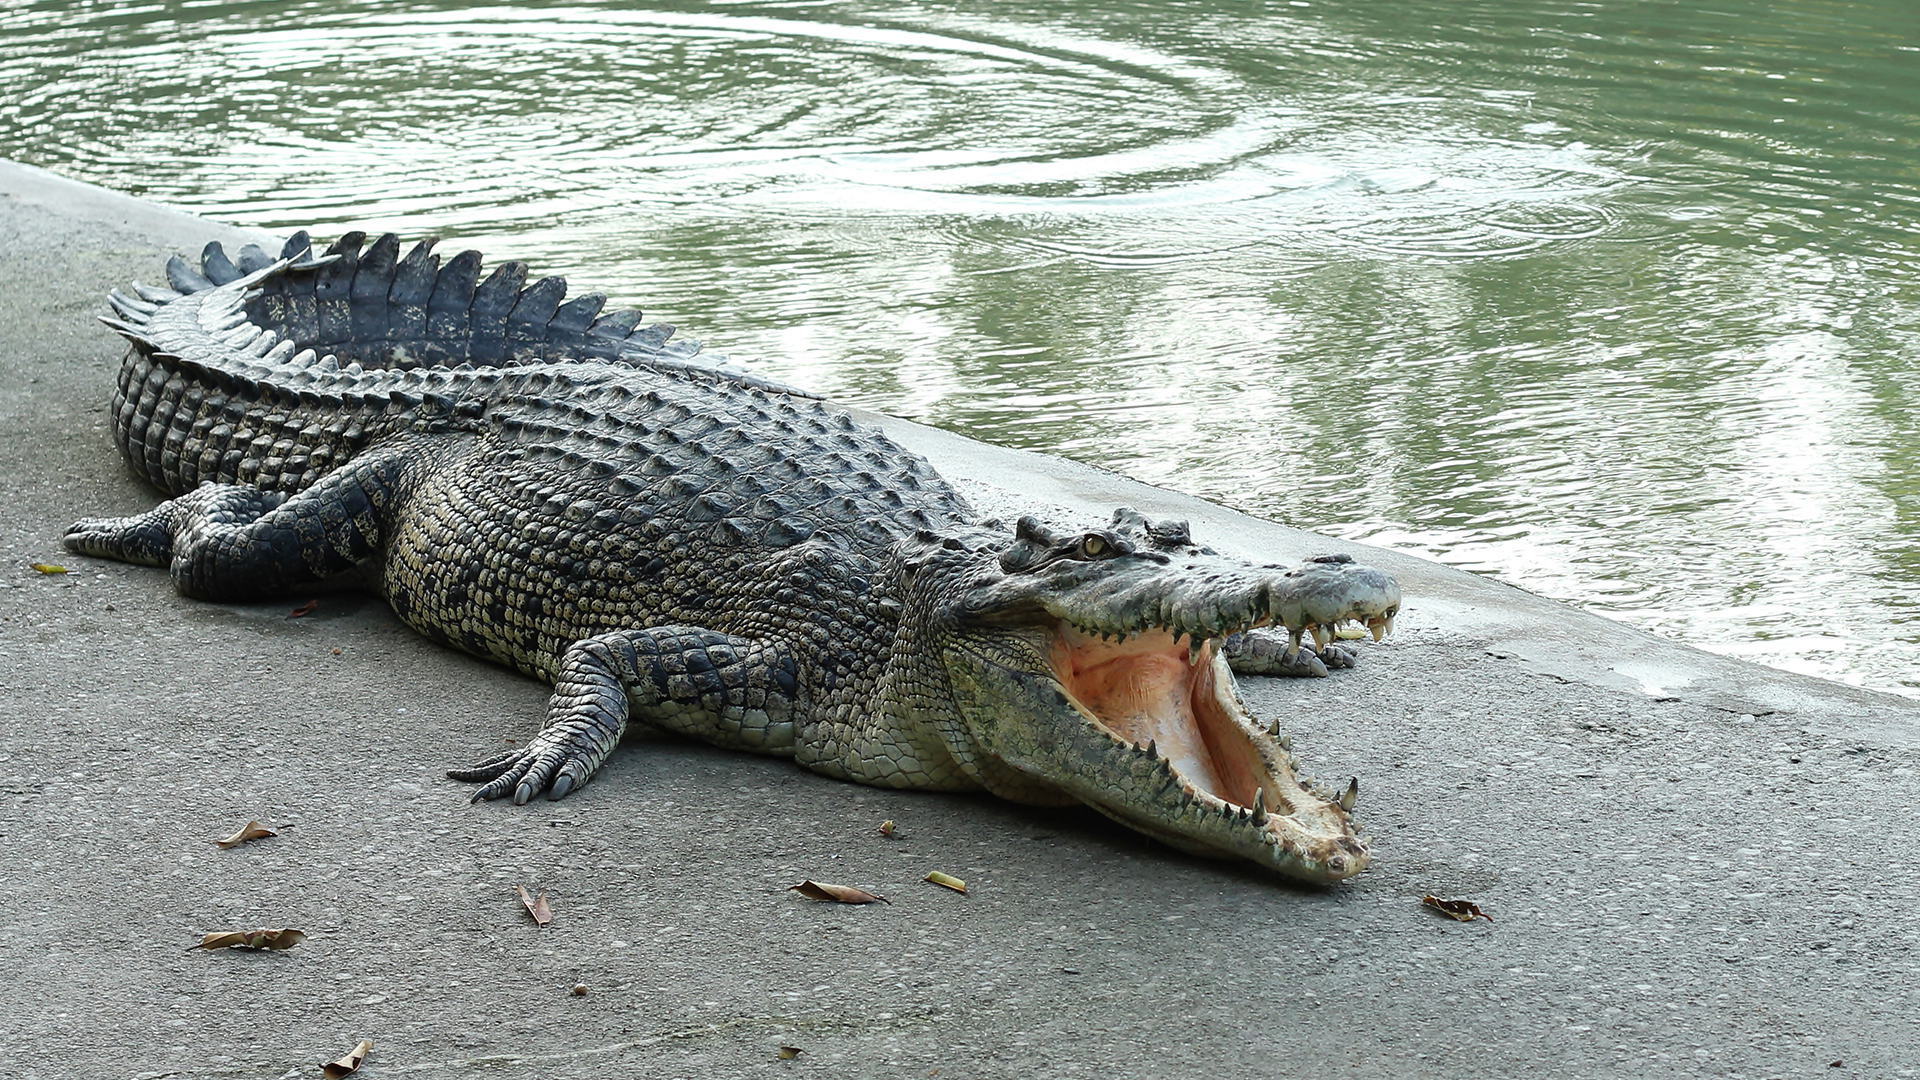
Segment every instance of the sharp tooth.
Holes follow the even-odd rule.
[[[1251,820],[1256,825],[1264,825],[1268,817],[1265,807],[1265,798],[1264,789],[1257,789],[1251,812]]]
[[[1298,653],[1301,645],[1303,631],[1299,629],[1290,629],[1289,634],[1289,644],[1284,654],[1290,659]]]
[[[1292,742],[1290,734],[1278,736],[1278,746],[1285,752],[1290,753],[1292,746]],[[1278,722],[1276,721],[1275,729],[1277,734],[1278,728]]]
[[[1206,646],[1206,640],[1201,638],[1197,634],[1189,636],[1188,654],[1190,667],[1197,666]]]
[[[1157,741],[1151,738],[1145,748],[1146,753],[1150,759],[1157,759]]]
[[[1269,734],[1276,739],[1281,738],[1281,722],[1277,719],[1271,723]]]
[[[1331,638],[1333,636],[1325,624],[1315,624],[1312,628],[1312,634],[1317,650],[1324,650]]]
[[[1382,640],[1388,631],[1391,620],[1376,619],[1369,621],[1368,628],[1373,639],[1376,643]]]
[[[1343,812],[1351,812],[1355,804],[1358,791],[1358,785],[1357,776],[1350,779],[1349,785],[1339,798],[1338,803]]]

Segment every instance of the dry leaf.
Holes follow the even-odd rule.
[[[928,874],[924,880],[944,887],[963,894],[967,893],[966,881],[938,871],[933,871]]]
[[[1464,900],[1445,900],[1430,894],[1423,897],[1422,903],[1439,911],[1459,921],[1470,922],[1477,918],[1483,918],[1490,922],[1494,921],[1474,903]]]
[[[799,884],[789,887],[789,891],[799,891],[805,896],[815,900],[836,902],[844,904],[866,904],[877,902],[892,903],[885,898],[854,887],[806,880]]]
[[[319,606],[318,600],[310,600],[291,610],[288,615],[289,618],[298,618],[303,617],[315,611]]]
[[[363,1040],[343,1057],[321,1065],[323,1076],[329,1080],[339,1080],[357,1071],[374,1045],[371,1040]]]
[[[298,929],[283,928],[279,929],[261,929],[243,932],[219,932],[206,934],[200,942],[188,949],[207,949],[241,948],[260,950],[283,950],[291,948],[303,940],[306,935]]]
[[[879,833],[885,837],[892,837],[895,832],[895,822],[889,819],[882,822],[879,828]]]
[[[277,835],[274,830],[261,826],[259,822],[251,820],[232,836],[213,842],[222,849],[229,849],[247,841],[260,838],[271,837]]]
[[[800,1048],[789,1046],[782,1046],[778,1048],[777,1056],[779,1060],[791,1060],[798,1057],[802,1052]]]
[[[64,574],[68,572],[65,567],[53,564],[39,563],[31,563],[30,568],[44,575],[53,575]]]
[[[516,889],[523,905],[539,927],[546,927],[552,920],[552,914],[544,892],[536,900],[523,886],[515,885]]]

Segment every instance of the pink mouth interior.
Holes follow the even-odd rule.
[[[1191,787],[1242,807],[1251,807],[1257,791],[1265,787],[1269,807],[1285,812],[1287,801],[1269,780],[1268,771],[1241,724],[1221,701],[1209,642],[1196,663],[1188,664],[1189,649],[1164,630],[1146,630],[1123,641],[1103,640],[1062,624],[1054,634],[1051,665],[1068,694],[1114,736],[1143,748],[1149,741]]]

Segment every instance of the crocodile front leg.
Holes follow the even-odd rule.
[[[1279,677],[1324,677],[1332,670],[1353,668],[1357,661],[1357,654],[1351,646],[1332,642],[1318,649],[1304,643],[1299,647],[1265,634],[1245,632],[1224,638],[1221,649],[1234,674]]]
[[[799,709],[801,694],[794,662],[779,646],[696,627],[669,626],[602,634],[573,643],[561,659],[544,729],[526,747],[494,756],[471,767],[448,771],[451,779],[486,783],[472,796],[475,802],[510,796],[517,805],[544,791],[550,799],[560,799],[585,783],[614,750],[631,719],[641,723],[702,739],[719,746],[785,756],[793,754],[793,716]]]

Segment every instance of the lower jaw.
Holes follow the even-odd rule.
[[[1245,826],[1229,826],[1216,837],[1173,831],[1162,822],[1138,816],[1134,810],[1112,807],[1088,800],[1087,805],[1118,822],[1187,854],[1219,860],[1246,860],[1298,880],[1327,885],[1353,876],[1364,870],[1369,861],[1365,845],[1353,834],[1332,835],[1314,844],[1328,850],[1310,855],[1303,854],[1285,844],[1269,844],[1262,833],[1245,832]],[[1204,827],[1212,812],[1204,811],[1197,818],[1190,809],[1175,812],[1194,819],[1195,824]]]

